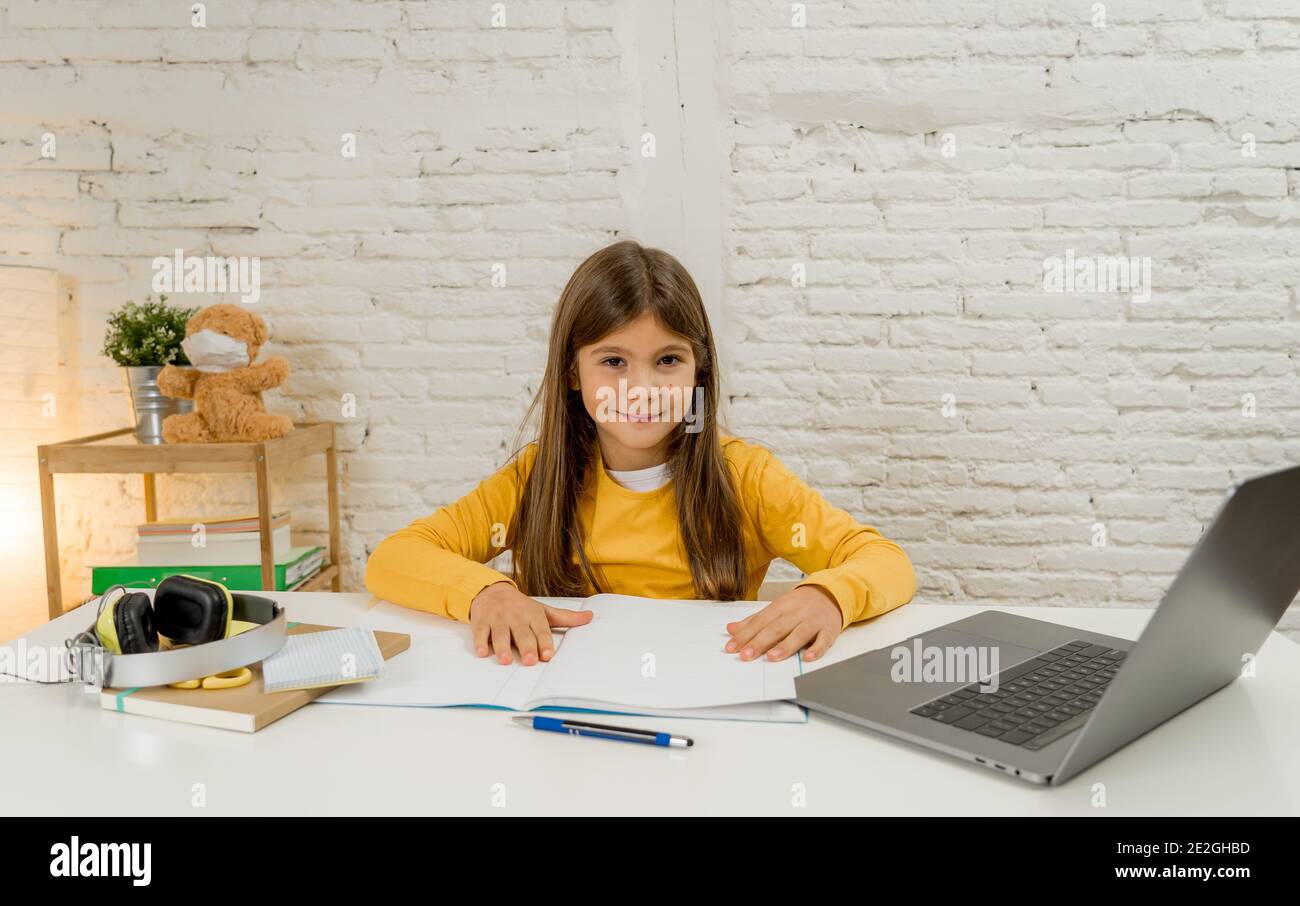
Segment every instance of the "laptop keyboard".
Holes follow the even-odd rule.
[[[997,692],[981,693],[977,682],[911,709],[911,713],[1032,750],[1039,750],[1082,725],[1123,662],[1125,652],[1082,641],[1073,641],[999,673]]]

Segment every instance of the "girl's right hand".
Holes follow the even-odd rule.
[[[481,590],[472,601],[469,615],[477,657],[488,655],[489,641],[501,664],[510,664],[512,660],[511,641],[519,649],[521,664],[531,667],[540,660],[547,661],[555,654],[551,627],[572,627],[586,624],[594,615],[589,611],[580,612],[548,606],[522,593],[509,582],[497,582]]]

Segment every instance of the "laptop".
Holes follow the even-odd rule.
[[[806,707],[1033,783],[1059,785],[1239,677],[1300,590],[1300,466],[1249,479],[1231,489],[1136,642],[1037,619],[986,610],[883,648],[806,673],[796,679],[796,701]]]

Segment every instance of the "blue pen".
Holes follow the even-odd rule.
[[[670,747],[689,747],[694,745],[691,738],[653,731],[537,716],[516,716],[511,719],[515,722],[535,729],[563,733],[571,735],[615,740]]]

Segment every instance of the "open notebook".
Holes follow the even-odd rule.
[[[410,649],[388,662],[388,675],[377,681],[334,689],[317,698],[315,702],[438,707],[457,706],[491,707],[522,711],[539,710],[588,711],[619,714],[805,723],[807,711],[789,700],[795,697],[794,678],[802,672],[801,655],[773,663],[764,657],[748,662],[722,650],[727,640],[726,623],[744,618],[766,605],[754,602],[669,601],[603,593],[579,602],[569,599],[538,598],[547,605],[594,612],[590,623],[553,634],[557,647],[552,660],[529,666],[500,664],[493,654],[480,659],[474,652],[469,624],[383,602],[370,610],[355,625],[410,634]]]

